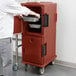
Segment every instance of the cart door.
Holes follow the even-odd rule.
[[[13,31],[14,34],[19,33],[21,33],[21,19],[19,19],[16,15],[14,18],[14,33]]]
[[[23,39],[22,43],[23,47],[22,45],[23,49],[23,61],[24,61],[37,64],[43,64],[43,57],[41,55],[41,50],[42,42],[42,38],[38,37],[28,36],[24,36]]]

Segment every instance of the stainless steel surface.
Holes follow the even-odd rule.
[[[30,17],[24,16],[23,19],[25,21],[31,22],[35,22],[39,20],[38,18],[34,17]]]
[[[30,29],[31,28],[35,28],[39,29],[41,26],[42,25],[36,24],[29,24]]]

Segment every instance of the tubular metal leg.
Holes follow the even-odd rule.
[[[16,40],[15,44],[16,48],[16,61],[14,65],[13,66],[13,71],[17,71],[18,69],[18,34],[16,34]]]
[[[16,34],[16,64],[18,64],[18,34]]]

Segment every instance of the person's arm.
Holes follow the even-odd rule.
[[[8,1],[7,2],[4,9],[5,12],[8,13],[15,15],[22,15],[22,14],[27,16],[27,15],[31,14],[29,15],[36,15],[34,16],[40,17],[40,15],[32,11],[26,7],[21,6],[21,5],[14,0],[4,0],[6,1],[4,2]]]

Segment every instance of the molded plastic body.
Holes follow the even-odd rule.
[[[23,26],[22,26],[23,28],[21,32],[20,28],[21,30],[20,26],[21,28],[20,24],[22,23],[18,20],[20,22],[16,23],[15,23],[16,31],[13,33],[17,33],[22,32],[22,63],[27,64],[29,64],[40,67],[44,67],[56,58],[56,54],[55,49],[56,51],[55,47],[56,49],[56,25],[57,11],[56,9],[57,7],[55,3],[45,2],[39,2],[41,3],[34,2],[31,2],[27,3],[22,3],[23,6],[25,6],[38,13],[42,16],[41,17],[40,21],[33,23],[35,22],[31,23],[33,22],[24,22],[23,20]],[[30,29],[29,24],[38,24],[42,26],[38,29],[32,28],[31,27]],[[48,22],[45,22],[49,24],[48,25],[44,25],[44,21],[47,19],[44,20],[43,18],[45,17],[43,17],[45,14],[48,15]],[[43,27],[46,26],[48,27]],[[16,22],[18,21],[14,21]]]

